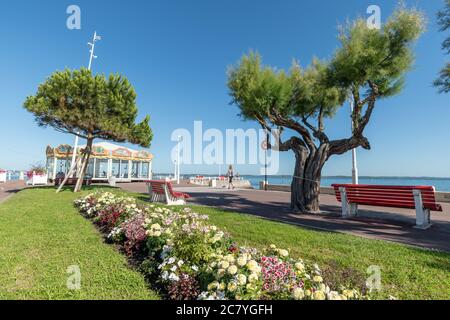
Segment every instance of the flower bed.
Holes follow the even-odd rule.
[[[74,202],[81,214],[90,219],[106,234],[108,240],[122,246],[126,255],[138,262],[141,270],[166,294],[167,298],[180,300],[189,299],[280,299],[346,300],[366,298],[356,290],[342,287],[337,291],[330,290],[330,283],[325,283],[318,265],[309,265],[302,260],[290,258],[288,250],[277,248],[274,244],[262,251],[237,245],[229,235],[208,222],[208,216],[196,214],[190,208],[172,209],[150,205],[138,205],[134,198],[117,196],[108,192],[91,194]]]

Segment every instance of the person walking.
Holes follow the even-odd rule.
[[[227,172],[227,174],[229,183],[228,188],[229,189],[234,189],[233,180],[234,175],[233,170],[232,164],[231,166],[230,164]]]

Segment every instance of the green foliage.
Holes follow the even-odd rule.
[[[197,231],[190,234],[182,233],[176,235],[173,240],[174,251],[173,255],[185,261],[188,261],[194,265],[199,266],[203,265],[209,261],[211,256],[216,252],[217,246],[208,242],[208,240],[206,236],[200,232]]]
[[[149,115],[141,123],[135,124],[138,111],[136,104],[136,93],[127,79],[119,75],[111,75],[107,78],[103,75],[94,75],[88,70],[83,68],[79,70],[66,70],[52,74],[44,83],[40,85],[36,94],[27,98],[24,105],[27,110],[35,115],[36,122],[41,126],[51,126],[62,132],[76,134],[84,138],[99,138],[121,142],[128,141],[148,148],[152,139],[152,132],[149,126]]]
[[[261,65],[261,55],[251,51],[248,55],[244,55],[238,66],[229,69],[228,76],[228,86],[234,103],[240,107],[242,116],[246,119],[265,118],[274,110],[284,116],[308,116],[316,112],[320,106],[324,107],[326,116],[330,116],[334,114],[337,105],[341,104],[345,97],[344,92],[335,87],[327,85],[327,63],[314,59],[312,65],[305,69],[301,68],[298,63],[294,61],[289,72],[279,71],[269,67]]]
[[[442,93],[446,93],[450,92],[450,63],[448,63],[445,68],[441,70],[440,75],[440,77],[434,82],[435,86],[439,87],[439,91]]]
[[[340,36],[341,46],[336,52],[331,62],[330,77],[335,84],[345,88],[364,88],[369,80],[377,85],[380,97],[387,97],[399,93],[402,88],[404,75],[411,67],[414,58],[411,49],[411,45],[420,35],[424,29],[424,18],[421,12],[400,8],[393,15],[383,26],[380,30],[369,28],[364,20],[360,19],[342,28]]]
[[[440,30],[444,32],[450,29],[450,0],[446,0],[446,5],[444,9],[439,12],[438,12],[437,16],[439,25],[440,25]],[[449,52],[450,54],[450,37],[447,37],[445,41],[444,41],[442,45],[442,49],[446,51],[448,55]]]
[[[29,171],[41,175],[39,174],[43,174],[47,173],[47,170],[45,166],[40,162],[33,163],[35,164],[30,165],[30,167]]]
[[[440,71],[440,76],[434,83],[435,86],[438,87],[441,93],[446,93],[450,92],[450,62]],[[438,18],[438,22],[441,28],[440,31],[447,31],[450,27],[450,0],[446,0],[446,7],[442,11],[438,12],[437,16]],[[442,49],[448,54],[450,54],[450,36],[445,39],[442,45]]]
[[[404,75],[411,67],[413,60],[411,45],[420,35],[424,29],[424,18],[421,12],[399,8],[380,30],[368,27],[365,20],[360,19],[342,28],[340,36],[341,47],[337,50],[330,62],[314,59],[310,66],[303,69],[295,61],[288,72],[261,65],[261,57],[253,52],[243,56],[239,64],[229,69],[228,76],[228,85],[233,103],[239,107],[241,116],[245,119],[258,120],[264,127],[268,121],[279,127],[287,127],[300,133],[304,141],[310,140],[310,136],[297,120],[300,119],[316,138],[321,138],[322,142],[328,140],[323,132],[323,118],[332,117],[339,106],[343,104],[350,91],[355,97],[357,104],[355,119],[360,119],[363,105],[368,103],[372,104],[368,113],[361,126],[362,130],[367,123],[377,98],[391,96],[400,92],[402,88]],[[359,100],[361,90],[371,96],[370,100]],[[319,121],[316,128],[306,121],[315,117]]]

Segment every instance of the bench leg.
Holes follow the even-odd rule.
[[[420,190],[413,190],[414,199],[415,203],[416,217],[416,224],[415,228],[424,230],[428,229],[431,225],[430,214],[430,210],[423,207],[423,202]]]
[[[342,209],[342,217],[346,218],[350,216],[350,205],[348,202],[346,191],[344,187],[340,187],[339,189],[341,197]]]
[[[358,210],[358,205],[355,203],[350,203],[350,216],[354,217],[357,216]]]

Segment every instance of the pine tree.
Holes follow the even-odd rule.
[[[82,159],[77,182],[74,189],[75,192],[80,191],[91,153],[94,139],[98,138],[118,142],[129,142],[145,147],[149,147],[152,139],[152,132],[149,126],[149,115],[140,123],[135,123],[138,112],[136,104],[136,94],[134,89],[127,79],[117,74],[111,75],[107,78],[103,75],[94,75],[88,70],[84,68],[78,70],[66,70],[53,73],[38,89],[36,94],[27,98],[24,104],[25,109],[34,114],[35,119],[39,126],[45,127],[49,126],[60,132],[76,135],[88,141],[82,153]]]

